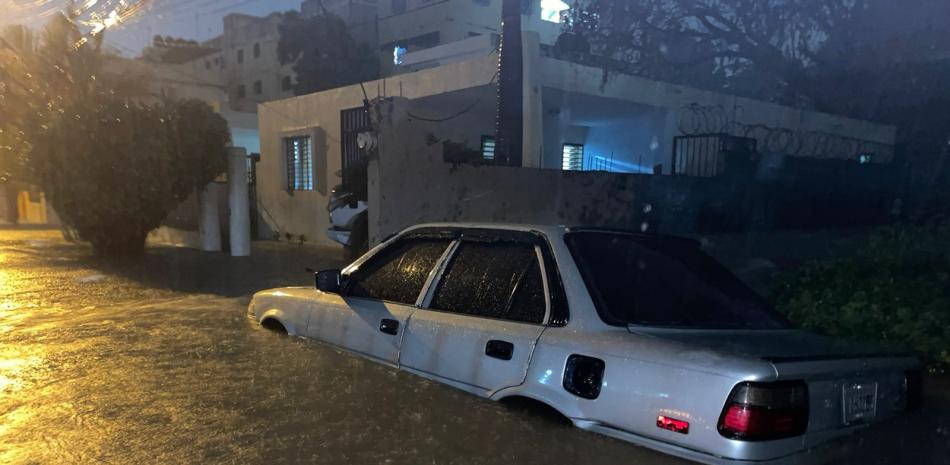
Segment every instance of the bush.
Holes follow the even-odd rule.
[[[151,105],[101,97],[90,101],[68,106],[62,114],[48,119],[44,130],[35,140],[30,160],[35,179],[67,226],[75,229],[81,238],[90,242],[98,255],[142,255],[147,233],[158,227],[170,211],[192,194],[210,182],[226,168],[226,146],[230,138],[226,121],[201,101],[167,102]]]
[[[890,349],[911,349],[925,360],[932,370],[943,371],[950,367],[950,240],[950,227],[891,227],[873,235],[863,249],[854,257],[840,261],[811,264],[784,279],[774,293],[777,308],[803,327],[824,334],[854,341],[876,343]]]

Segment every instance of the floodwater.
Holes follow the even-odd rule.
[[[63,242],[56,232],[0,231],[0,464],[94,463],[133,464],[246,464],[317,463],[340,464],[550,464],[554,463],[655,464],[687,463],[646,449],[578,430],[543,412],[495,403],[310,342],[266,332],[248,318],[245,306],[256,288],[308,282],[303,266],[334,266],[335,259],[319,258],[319,250],[290,246],[260,246],[252,259],[236,259],[180,249],[154,249],[144,262],[102,262],[89,258],[88,248]],[[874,450],[870,463],[896,463],[886,455],[912,443],[914,450],[900,452],[911,463],[947,463],[940,444],[948,439],[945,422],[935,427],[927,422],[925,432],[883,441],[868,441],[862,449]]]

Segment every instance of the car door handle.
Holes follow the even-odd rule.
[[[398,333],[399,324],[398,320],[388,319],[381,320],[379,328],[380,332],[387,334],[394,335]]]
[[[485,350],[485,355],[502,360],[511,360],[513,355],[514,345],[510,342],[499,340],[489,340],[486,345]]]

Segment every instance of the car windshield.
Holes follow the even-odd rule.
[[[699,249],[698,245],[686,240],[609,232],[574,232],[566,234],[565,239],[577,264],[600,316],[607,324],[712,329],[781,329],[789,327],[787,320],[772,310],[768,304],[727,270]]]

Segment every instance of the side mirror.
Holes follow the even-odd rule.
[[[336,269],[331,270],[325,270],[315,273],[315,287],[322,292],[333,293],[339,293],[341,289],[341,271]]]

